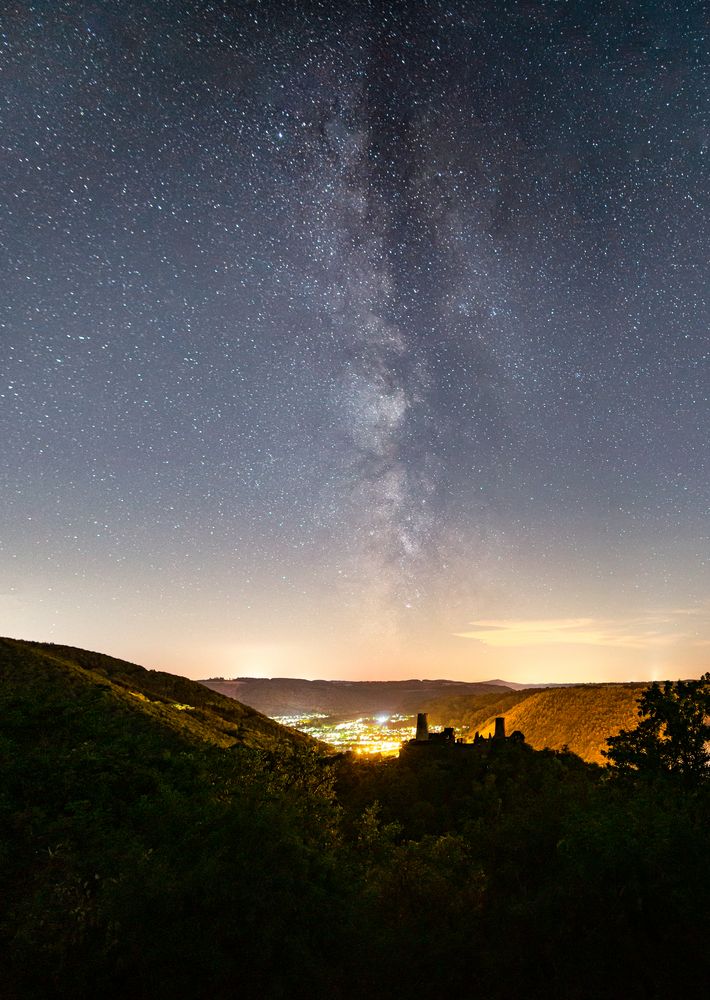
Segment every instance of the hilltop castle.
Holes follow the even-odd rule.
[[[457,751],[485,750],[504,743],[524,743],[524,734],[517,729],[507,737],[505,730],[505,717],[495,717],[493,734],[485,737],[477,731],[472,742],[465,742],[461,739],[456,739],[454,727],[446,727],[439,731],[430,731],[428,723],[428,713],[418,713],[416,732],[414,739],[403,742],[400,751],[400,757],[422,752],[426,752],[431,748],[446,748]]]

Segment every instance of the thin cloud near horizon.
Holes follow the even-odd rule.
[[[680,629],[675,619],[676,611],[655,613],[643,616],[636,615],[627,619],[595,618],[503,619],[486,619],[473,622],[472,629],[454,633],[457,637],[475,640],[492,647],[509,647],[543,645],[581,645],[641,649],[652,647],[669,646],[682,642],[704,646],[709,640]],[[691,612],[684,609],[685,617]]]

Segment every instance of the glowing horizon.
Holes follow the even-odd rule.
[[[440,677],[537,683],[698,676],[707,668],[710,648],[710,478],[708,474],[710,278],[706,136],[699,127],[697,96],[707,89],[696,47],[705,25],[652,8],[646,13],[648,38],[673,36],[674,42],[633,67],[604,19],[580,8],[585,46],[572,22],[488,4],[485,29],[436,0],[380,12],[371,5],[275,10],[268,18],[237,4],[219,31],[205,33],[195,11],[174,20],[146,7],[143,46],[131,45],[110,18],[68,12],[37,17],[16,4],[5,52],[10,70],[0,88],[10,108],[0,202],[6,222],[0,275],[0,633],[90,648],[191,677],[231,674],[356,678]]]

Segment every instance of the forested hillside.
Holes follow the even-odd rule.
[[[250,707],[208,690],[198,683],[179,676],[152,670],[105,655],[71,647],[0,638],[0,669],[4,686],[24,693],[36,691],[38,703],[49,697],[56,699],[102,695],[102,711],[123,716],[133,713],[145,715],[165,729],[172,730],[184,738],[226,747],[239,743],[257,748],[272,749],[284,743],[307,745],[314,743],[309,737],[280,725]]]
[[[398,713],[409,714],[422,711],[424,705],[436,699],[498,693],[503,690],[498,683],[476,682],[462,682],[446,680],[356,681],[311,680],[287,678],[240,678],[231,680],[212,678],[201,681],[206,687],[247,704],[270,716],[285,716],[295,714],[322,713],[335,716],[374,715],[381,713]]]
[[[603,763],[602,751],[608,738],[637,723],[637,701],[645,685],[630,684],[594,684],[505,692],[499,695],[491,694],[473,698],[462,697],[435,701],[428,705],[432,720],[438,725],[454,725],[469,739],[477,730],[486,735],[492,734],[496,715],[505,715],[507,731],[519,730],[523,732],[528,743],[536,749],[548,748],[558,750],[567,747],[587,761]]]
[[[420,995],[543,1000],[641,1000],[708,995],[704,951],[710,920],[710,797],[707,750],[710,680],[650,691],[641,727],[615,739],[608,769],[586,763],[573,754],[502,741],[475,748],[431,744],[409,759],[369,760],[330,754],[286,732],[268,747],[250,745],[247,728],[237,739],[238,720],[217,700],[189,710],[187,683],[80,651],[3,640],[0,646],[0,976],[2,999],[223,1000],[255,996],[271,1000],[403,1000]]]

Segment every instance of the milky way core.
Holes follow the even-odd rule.
[[[17,4],[2,16],[0,230],[0,634],[88,647],[191,676],[432,677],[526,681],[638,679],[697,675],[707,667],[710,638],[708,429],[710,241],[710,57],[704,4],[359,3],[86,2]]]

